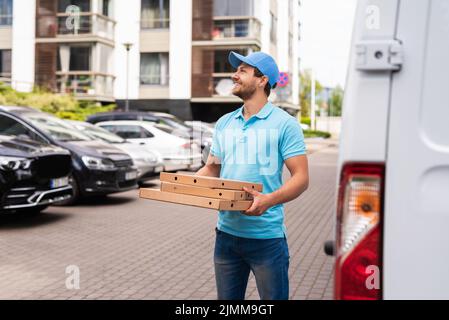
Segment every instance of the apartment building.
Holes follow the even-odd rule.
[[[274,56],[286,81],[273,92],[269,99],[293,113],[299,109],[298,93],[299,89],[299,56],[298,49],[299,29],[298,12],[300,4],[298,0],[0,0],[0,81],[7,82],[20,91],[30,91],[36,84],[62,94],[72,94],[79,99],[88,99],[104,103],[115,102],[123,109],[128,101],[129,109],[166,111],[184,118],[211,121],[239,106],[241,101],[230,94],[232,70],[226,60],[230,49],[244,54],[261,50]]]

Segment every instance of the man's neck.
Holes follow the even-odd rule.
[[[253,97],[249,99],[244,101],[243,112],[244,119],[247,120],[252,116],[256,114],[265,106],[268,101],[266,97],[266,96],[262,97]]]

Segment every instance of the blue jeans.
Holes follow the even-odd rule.
[[[217,289],[217,295],[219,300],[244,300],[250,271],[254,274],[259,295],[261,300],[288,300],[289,294],[289,283],[288,279],[289,257],[288,247],[286,238],[264,239],[252,239],[237,237],[216,229],[216,240],[214,254],[215,273]]]

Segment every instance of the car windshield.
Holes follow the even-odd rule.
[[[26,112],[21,115],[45,133],[50,136],[54,139],[60,141],[89,141],[92,139],[90,137],[76,130],[71,126],[65,123],[64,121],[50,115],[43,113]]]
[[[161,116],[161,117],[165,123],[172,127],[181,130],[188,131],[191,129],[180,120],[176,118]]]
[[[108,130],[95,126],[86,126],[82,124],[76,126],[86,134],[96,139],[100,139],[105,141],[109,143],[124,143],[127,141],[126,140],[115,134],[108,131]]]
[[[179,129],[174,127],[163,124],[155,124],[154,127],[169,134],[179,137],[188,139],[190,138],[190,134],[184,130]]]

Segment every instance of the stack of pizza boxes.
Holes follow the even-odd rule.
[[[140,198],[174,203],[218,210],[237,211],[243,211],[248,209],[252,203],[252,195],[242,189],[244,187],[262,192],[262,184],[233,180],[201,176],[162,172],[160,175],[161,184],[159,189],[140,188]]]

